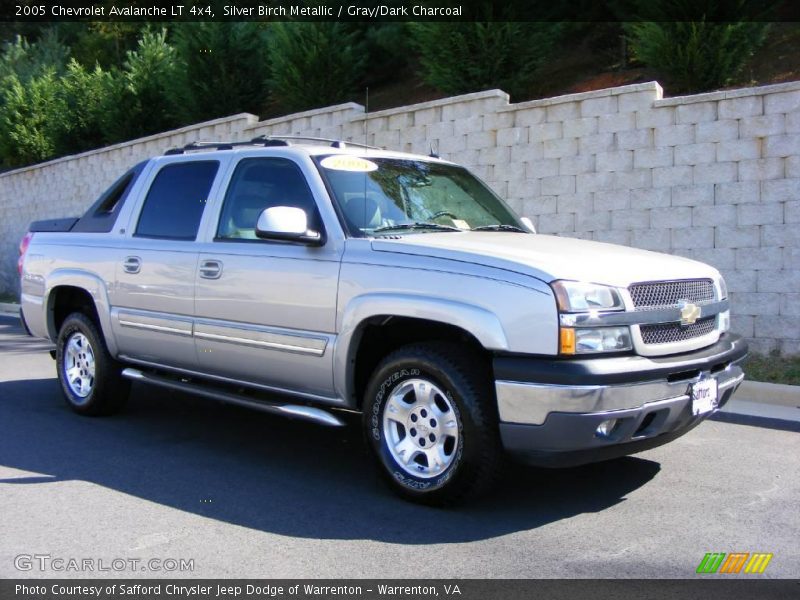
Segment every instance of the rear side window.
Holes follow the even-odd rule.
[[[127,199],[134,184],[146,165],[148,161],[143,161],[132,168],[111,185],[79,220],[72,230],[76,232],[103,233],[111,232],[121,209]]]
[[[137,227],[135,235],[141,237],[187,240],[195,240],[204,208],[219,165],[218,161],[198,161],[172,164],[162,168],[156,176],[147,194]]]

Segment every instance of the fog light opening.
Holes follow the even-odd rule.
[[[601,438],[609,438],[614,431],[618,422],[618,419],[608,419],[610,420],[603,421],[597,428],[595,432],[595,436]]]

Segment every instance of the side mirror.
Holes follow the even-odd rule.
[[[523,224],[530,232],[535,233],[536,233],[536,230],[534,225],[530,218],[526,217],[521,217],[520,220]]]
[[[308,229],[308,216],[304,210],[296,207],[282,206],[276,206],[264,209],[259,216],[256,226],[256,237],[264,239],[302,242],[311,245],[323,245],[322,233]]]

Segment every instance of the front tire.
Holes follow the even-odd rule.
[[[501,446],[498,433],[496,407],[488,368],[476,356],[451,343],[423,343],[402,347],[385,358],[375,370],[367,386],[364,404],[364,424],[367,441],[381,473],[394,491],[404,498],[421,503],[440,506],[450,505],[484,492],[495,479],[501,460]]]
[[[109,353],[104,340],[93,321],[83,313],[72,313],[64,321],[59,332],[56,350],[56,363],[59,381],[67,404],[78,414],[95,416],[112,414],[119,411],[125,403],[129,394],[130,383],[121,377],[119,365]]]

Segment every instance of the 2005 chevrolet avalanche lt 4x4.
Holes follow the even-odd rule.
[[[406,498],[433,504],[448,504],[488,487],[504,453],[538,465],[572,465],[630,454],[663,444],[685,434],[727,402],[744,377],[740,365],[748,349],[741,338],[730,333],[726,284],[716,269],[692,260],[601,243],[538,234],[468,170],[444,160],[345,144],[272,137],[231,144],[192,144],[136,165],[109,188],[82,218],[33,223],[21,246],[22,317],[31,333],[55,341],[57,372],[66,400],[78,414],[112,413],[123,404],[132,379],[325,424],[341,425],[341,410],[362,412],[364,432],[377,464],[391,486]]]

